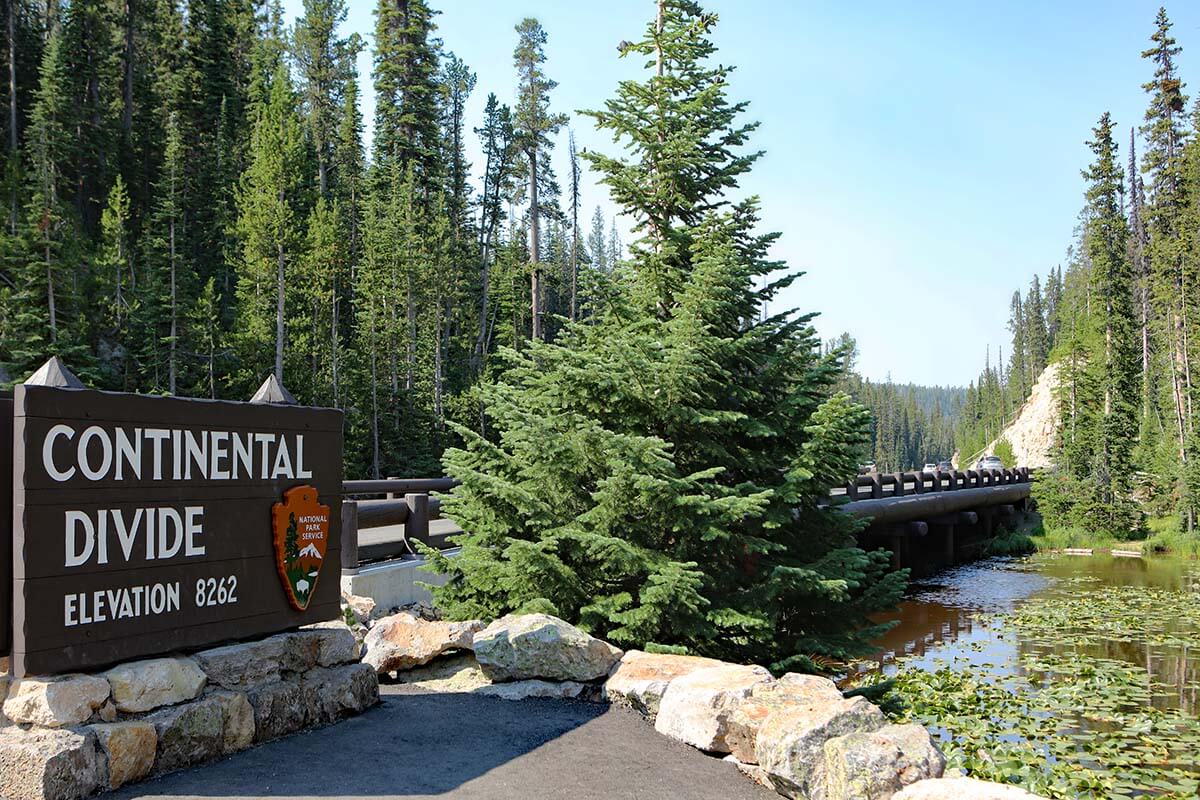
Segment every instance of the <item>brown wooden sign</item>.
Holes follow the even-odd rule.
[[[311,575],[303,605],[296,605],[278,573],[272,508],[301,494],[327,515],[322,546],[338,553],[342,473],[342,414],[337,410],[144,396],[84,390],[18,385],[15,391],[14,427],[13,602],[12,670],[15,676],[72,671],[291,628],[340,616],[338,577],[335,564],[309,558],[297,560]]]
[[[11,643],[12,573],[12,495],[10,489],[12,485],[13,433],[13,404],[11,393],[0,392],[0,656],[8,655]]]

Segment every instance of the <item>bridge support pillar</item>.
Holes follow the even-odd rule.
[[[952,523],[944,526],[944,548],[943,555],[946,565],[950,566],[956,564],[955,537],[955,527]]]
[[[899,569],[904,566],[905,559],[902,552],[905,546],[906,539],[903,535],[897,534],[893,534],[890,538],[890,546],[892,553],[892,565],[894,569]]]

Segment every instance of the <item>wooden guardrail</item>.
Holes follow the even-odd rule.
[[[377,480],[352,480],[343,482],[341,564],[343,571],[354,571],[364,562],[401,557],[415,552],[414,541],[436,546],[444,544],[445,536],[430,535],[430,521],[440,517],[440,499],[429,493],[450,491],[458,482],[450,478],[390,478]],[[403,534],[375,535],[372,530],[397,525],[404,526]]]
[[[354,571],[365,562],[401,557],[415,552],[414,541],[435,546],[446,544],[446,535],[431,535],[429,522],[440,518],[440,499],[430,493],[451,491],[458,483],[453,478],[395,478],[372,480],[350,480],[343,483],[341,564],[344,571]],[[831,491],[831,500],[859,501],[897,498],[934,492],[946,492],[1029,483],[1031,474],[1027,468],[996,470],[959,470],[936,472],[909,471],[884,474],[873,473],[859,476],[844,486]],[[375,534],[371,531],[398,525],[404,526],[403,534]]]
[[[852,501],[904,496],[929,492],[948,491],[1031,482],[1031,471],[1027,468],[992,470],[956,470],[933,472],[910,471],[891,473],[871,473],[858,476],[840,491],[834,490],[830,495]]]

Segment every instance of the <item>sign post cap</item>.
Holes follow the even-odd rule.
[[[256,404],[273,404],[296,405],[296,400],[279,381],[273,373],[266,379],[248,402]]]
[[[48,360],[23,383],[27,385],[43,386],[76,389],[82,389],[86,388],[80,379],[69,370],[59,356],[55,355]]]

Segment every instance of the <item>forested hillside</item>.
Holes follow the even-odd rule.
[[[959,437],[969,445],[981,441],[1027,392],[1027,379],[1047,357],[1059,364],[1060,427],[1054,452],[1055,471],[1041,482],[1039,497],[1048,526],[1093,530],[1124,538],[1143,530],[1146,512],[1176,518],[1185,530],[1194,530],[1200,498],[1200,281],[1200,104],[1189,99],[1178,63],[1182,51],[1165,10],[1160,10],[1144,52],[1146,110],[1142,120],[1126,120],[1127,135],[1107,112],[1100,115],[1088,141],[1092,161],[1084,172],[1083,207],[1063,266],[1054,271],[1042,297],[1045,325],[1013,325],[1013,356],[1006,368],[989,368],[969,396],[968,404],[982,399],[983,413],[973,415],[975,427],[964,425]],[[1029,303],[1016,294],[1013,320],[1030,320]]]
[[[919,468],[927,463],[950,459],[955,449],[955,431],[967,392],[959,387],[933,387],[907,383],[898,384],[891,381],[876,382],[865,378],[855,370],[858,343],[848,333],[826,343],[826,353],[845,352],[846,372],[837,385],[871,411],[870,441],[864,456],[874,462],[877,471],[886,472]]]
[[[346,409],[348,475],[437,474],[450,420],[479,424],[473,387],[491,368],[495,347],[554,337],[560,319],[584,316],[622,250],[611,222],[582,206],[579,162],[566,117],[553,107],[555,83],[542,55],[548,34],[531,18],[511,32],[513,72],[491,78],[517,90],[513,108],[489,95],[483,125],[468,131],[463,106],[478,84],[475,72],[436,37],[435,12],[424,0],[379,3],[372,54],[376,106],[371,153],[365,152],[355,56],[365,45],[359,36],[344,36],[345,0],[307,0],[295,27],[285,26],[279,4],[248,0],[158,0],[151,2],[13,0],[5,5],[6,31],[0,46],[7,78],[0,90],[6,110],[0,244],[0,369],[18,381],[56,352],[90,385],[121,390],[246,399],[267,374],[276,373],[301,402]],[[478,137],[484,162],[470,165],[464,155],[467,137]]]

